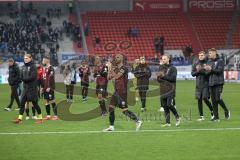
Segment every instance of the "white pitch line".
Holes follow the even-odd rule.
[[[135,130],[117,131],[110,132],[98,131],[68,131],[50,132],[0,132],[0,135],[37,135],[54,134],[84,134],[101,133],[133,133],[150,132],[188,132],[209,131],[240,131],[240,128],[204,128],[206,129],[202,128],[204,129],[178,129],[160,130],[141,130],[137,132]]]

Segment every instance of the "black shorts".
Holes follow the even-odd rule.
[[[96,94],[99,95],[97,94],[101,94],[104,96],[102,97],[106,97],[107,90],[106,92],[107,88],[107,85],[96,85]]]
[[[88,88],[89,87],[89,83],[83,82],[81,82],[81,87],[84,88]]]
[[[205,88],[196,88],[195,95],[197,100],[198,99],[209,99],[210,94],[209,93],[209,88],[207,87]]]
[[[210,93],[212,100],[219,101],[221,98],[223,87],[223,85],[216,85],[218,86],[213,86],[209,87]]]
[[[110,105],[121,108],[122,109],[128,108],[127,103],[127,94],[123,94],[119,95],[119,94],[115,92],[112,96],[110,101]]]
[[[44,92],[44,99],[50,101],[54,100],[55,98],[54,93],[55,92],[51,90],[50,92]]]

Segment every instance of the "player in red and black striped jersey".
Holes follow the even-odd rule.
[[[119,54],[117,54],[114,60],[115,63],[114,66],[111,64],[110,63],[108,64],[109,70],[108,78],[113,80],[114,82],[114,93],[111,98],[109,108],[109,116],[110,126],[106,129],[103,131],[114,131],[114,125],[115,117],[114,108],[117,107],[121,108],[122,109],[122,113],[129,117],[130,119],[135,121],[136,123],[136,130],[137,132],[140,128],[142,124],[142,120],[141,122],[134,113],[128,110],[127,101],[127,97],[128,77],[128,71],[127,67],[123,65],[123,55]]]
[[[90,69],[86,61],[83,60],[81,65],[79,69],[79,75],[81,79],[81,85],[82,93],[82,97],[83,101],[86,101],[87,100],[88,92],[89,83],[89,79],[90,73],[91,75]]]
[[[38,95],[40,99],[40,90],[42,85],[43,79],[43,74],[44,70],[42,66],[40,64],[36,64],[37,70],[37,77],[38,91]]]
[[[58,120],[57,110],[57,106],[56,106],[54,94],[55,86],[55,72],[53,66],[50,65],[50,61],[49,57],[44,57],[42,62],[44,66],[43,83],[43,88],[42,88],[44,96],[45,104],[47,115],[44,119],[46,120],[50,120],[50,119],[54,120]],[[51,119],[50,108],[50,104],[51,104],[53,109],[54,115]]]
[[[107,93],[107,87],[108,81],[107,77],[108,73],[108,67],[102,63],[101,58],[97,56],[95,57],[94,66],[94,77],[96,80],[96,93],[99,103],[101,110],[101,115],[104,116],[107,114],[106,106],[105,104],[105,100]]]

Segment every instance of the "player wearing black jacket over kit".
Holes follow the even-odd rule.
[[[180,118],[176,109],[174,105],[176,92],[176,87],[177,69],[172,65],[169,57],[164,55],[163,57],[162,55],[162,63],[163,63],[159,68],[159,72],[157,75],[157,79],[160,84],[160,97],[161,105],[164,109],[165,114],[166,124],[162,125],[162,127],[169,127],[171,126],[170,121],[170,111],[174,114],[176,121],[176,126],[179,126],[180,124]]]
[[[9,105],[5,108],[3,108],[7,111],[11,111],[11,110],[14,100],[15,99],[19,109],[20,107],[20,102],[18,93],[18,89],[21,82],[20,75],[20,70],[18,64],[17,65],[11,57],[9,60],[8,58],[9,72],[8,82],[11,88],[11,97]]]
[[[212,119],[213,117],[213,109],[211,104],[209,100],[210,95],[209,94],[209,90],[208,86],[209,82],[209,76],[207,72],[204,67],[205,67],[207,63],[206,59],[205,54],[202,50],[200,53],[199,51],[198,58],[199,58],[197,62],[193,65],[191,74],[192,74],[193,77],[196,77],[196,91],[195,89],[196,98],[198,101],[198,106],[200,117],[198,120],[199,121],[203,121],[204,119],[203,110],[203,106],[202,99],[208,107],[211,113]]]
[[[139,94],[141,101],[142,105],[141,109],[142,113],[144,111],[146,111],[146,95],[147,91],[149,88],[149,80],[151,76],[151,71],[147,64],[146,65],[145,57],[140,57],[140,63],[136,68],[135,67],[134,74],[137,79],[137,88],[139,92]]]
[[[32,102],[32,103],[36,110],[38,114],[38,115],[36,123],[40,124],[43,122],[42,119],[41,109],[38,104],[38,100],[37,83],[37,69],[35,64],[34,63],[30,54],[25,54],[24,57],[24,65],[22,68],[20,76],[22,81],[23,81],[23,92],[20,105],[21,107],[19,111],[19,115],[17,119],[17,120],[14,121],[15,124],[19,124],[22,123],[23,114],[25,110],[25,106],[26,102]]]
[[[209,88],[212,101],[214,117],[212,120],[213,121],[219,121],[218,108],[218,103],[223,109],[225,114],[225,118],[228,119],[230,118],[230,112],[227,108],[221,96],[223,88],[224,82],[224,63],[222,59],[220,59],[215,48],[213,48],[208,51],[209,53],[209,60],[205,68],[207,71],[209,75]]]

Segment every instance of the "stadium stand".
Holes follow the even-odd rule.
[[[163,35],[165,38],[165,49],[179,49],[185,46],[190,43],[189,35],[187,33],[183,20],[183,14],[175,13],[164,13],[160,14],[156,13],[145,13],[125,12],[91,12],[87,13],[87,17],[90,28],[90,33],[92,40],[93,46],[95,46],[95,37],[99,36],[101,39],[101,48],[97,49],[95,47],[94,53],[101,55],[107,54],[104,50],[104,45],[110,42],[114,42],[118,44],[122,41],[127,41],[133,45],[128,50],[122,52],[127,52],[128,56],[130,60],[140,55],[151,56],[153,57],[155,53],[153,42],[154,35],[157,34],[158,36]],[[139,31],[139,35],[136,37],[128,37],[127,32],[130,27],[137,27]]]
[[[233,36],[233,48],[240,48],[240,15],[238,18],[238,22],[236,31]]]
[[[60,8],[56,7],[50,7],[40,10],[34,9],[34,5],[33,3],[30,9],[30,5],[26,5],[22,8],[22,12],[21,14],[17,12],[16,6],[11,5],[7,4],[7,6],[4,10],[0,15],[1,18],[0,23],[0,50],[1,58],[12,56],[16,61],[22,61],[24,51],[31,53],[36,61],[40,63],[43,56],[50,55],[51,61],[53,65],[58,66],[58,53],[63,51],[72,52],[74,48],[79,48],[76,44],[77,40],[80,30],[78,26],[68,22],[67,20],[74,21],[70,18],[68,18],[68,14]],[[66,21],[66,25],[62,22]]]
[[[231,12],[210,12],[204,13],[206,12],[202,12],[200,13],[191,13],[191,16],[193,24],[199,37],[200,42],[205,50],[213,47],[218,48],[224,48],[227,38],[227,34],[230,28],[231,21],[233,13]]]

